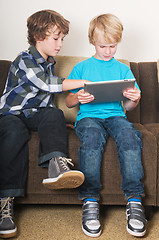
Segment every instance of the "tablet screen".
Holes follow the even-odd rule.
[[[109,81],[91,82],[85,83],[84,90],[88,92],[93,95],[94,95],[95,98],[93,102],[92,100],[92,103],[103,102],[119,101],[123,101],[127,99],[123,95],[123,91],[129,88],[133,88],[135,83],[135,79],[125,79],[123,80],[113,80]]]

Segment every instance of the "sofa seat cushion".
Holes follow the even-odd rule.
[[[149,124],[144,124],[145,128],[153,134],[156,138],[157,139],[157,143],[159,143],[159,123],[151,123]]]

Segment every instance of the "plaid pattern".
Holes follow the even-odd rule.
[[[56,63],[53,57],[48,57],[46,62],[34,46],[30,46],[29,49],[20,53],[11,66],[6,84],[3,94],[0,98],[0,114],[6,115],[11,114],[17,115],[23,112],[27,118],[35,112],[37,112],[38,108],[50,106],[48,107],[54,107],[53,99],[55,94],[53,93],[62,92],[62,83],[64,79],[59,77],[54,76],[54,64]]]

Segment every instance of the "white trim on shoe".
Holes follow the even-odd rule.
[[[14,237],[17,233],[17,227],[13,228],[15,229],[10,230],[6,230],[0,231],[0,237],[5,238],[9,238]],[[13,235],[13,233],[14,233],[14,234]],[[8,234],[9,234],[9,235],[8,236]]]
[[[92,234],[84,229],[82,225],[82,229],[84,233],[84,234],[90,237],[99,237],[100,236],[102,231],[100,230],[101,231],[95,234]]]
[[[140,233],[138,232],[131,231],[128,227],[128,225],[126,228],[128,233],[133,236],[136,237],[143,237],[146,233],[146,229],[145,231]]]
[[[82,172],[75,170],[69,171],[59,175],[58,177],[54,178],[49,178],[43,179],[42,183],[48,188],[51,189],[55,189],[72,188],[76,188],[80,186],[83,183],[84,179],[84,174]]]

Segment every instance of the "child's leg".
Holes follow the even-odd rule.
[[[24,189],[26,181],[28,165],[28,141],[30,137],[29,132],[24,123],[17,117],[12,115],[10,115],[0,118],[0,197],[15,197],[24,195]]]
[[[135,129],[133,125],[124,118],[113,118],[109,124],[109,131],[112,137],[115,139],[118,150],[118,153],[121,171],[122,177],[122,188],[125,194],[125,198],[129,198],[127,206],[127,214],[128,222],[127,229],[129,233],[135,236],[139,236],[140,237],[144,235],[146,231],[145,226],[146,222],[144,214],[144,210],[141,204],[141,198],[144,194],[144,190],[143,183],[140,181],[143,177],[143,170],[141,158],[142,148],[141,133]]]
[[[84,180],[84,176],[82,172],[74,170],[70,170],[67,163],[73,164],[70,159],[67,158],[67,143],[66,124],[65,119],[63,113],[60,109],[54,108],[43,108],[30,119],[26,123],[31,130],[37,130],[40,140],[39,160],[39,164],[43,167],[48,167],[48,177],[42,181],[45,186],[50,189],[71,188],[75,188],[81,185]]]
[[[141,157],[142,155],[142,148],[141,133],[137,130],[134,128],[133,124],[124,118],[120,117],[114,117],[116,118],[112,118],[108,119],[108,124],[106,125],[111,136],[115,139],[117,148],[118,150],[118,154],[120,166],[122,177],[122,188],[126,197],[133,196],[144,195],[144,187],[142,181],[141,181],[143,177],[143,169]]]
[[[29,139],[29,133],[24,123],[17,117],[12,115],[8,115],[0,118],[0,238],[8,238],[13,237],[17,234],[17,229],[14,223],[13,218],[13,201],[14,197],[20,197],[24,195],[24,189],[27,175],[28,165],[27,161],[28,159],[28,147],[27,143]]]
[[[46,161],[50,159],[53,157],[60,157],[58,156],[66,157],[67,155],[67,139],[66,124],[63,112],[59,109],[55,108],[45,108],[41,110],[34,116],[34,121],[37,121],[38,133],[40,140],[39,159],[39,163],[40,165],[48,162]]]
[[[84,118],[78,123],[76,128],[76,132],[81,141],[81,145],[79,151],[79,169],[83,172],[85,176],[85,180],[83,184],[79,189],[79,198],[85,201],[82,208],[83,211],[82,216],[82,228],[85,234],[92,237],[98,237],[101,233],[101,228],[99,216],[99,203],[96,201],[99,200],[99,192],[101,187],[100,180],[100,169],[102,154],[106,139],[105,134],[105,130],[102,126],[102,123],[99,123],[97,119]]]
[[[76,132],[81,142],[81,145],[79,149],[79,169],[83,172],[85,176],[85,180],[83,185],[79,187],[79,199],[83,200],[86,198],[94,198],[98,200],[99,200],[99,192],[101,188],[100,177],[100,171],[102,155],[106,140],[106,134],[105,130],[98,120],[99,119],[85,118],[84,118],[77,123]]]

